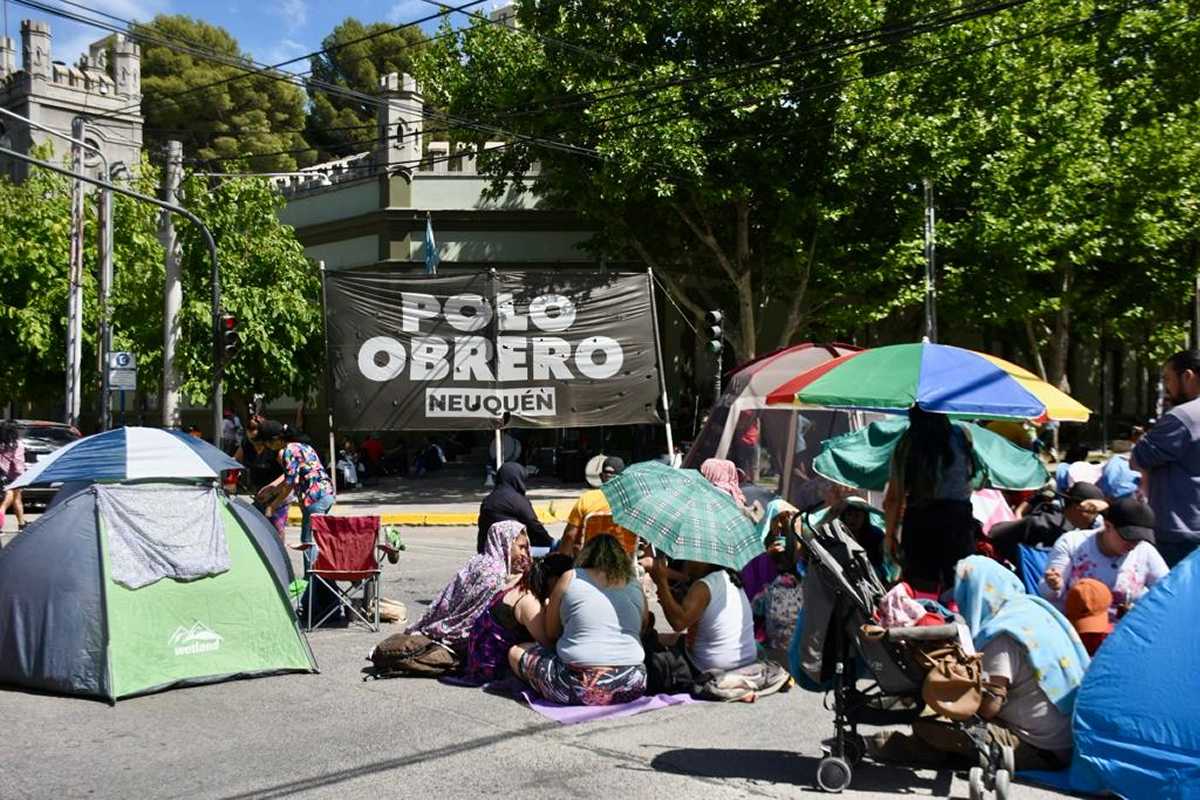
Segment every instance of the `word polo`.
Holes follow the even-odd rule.
[[[381,383],[401,376],[407,366],[410,379],[422,381],[439,380],[502,382],[537,380],[570,380],[576,377],[571,366],[582,376],[600,381],[618,374],[625,359],[618,341],[606,336],[590,336],[573,345],[560,336],[511,336],[500,332],[527,332],[531,327],[545,333],[566,333],[575,321],[577,309],[567,296],[544,294],[532,299],[524,316],[517,311],[511,294],[498,294],[495,307],[479,294],[461,294],[448,297],[444,305],[433,295],[403,291],[401,307],[401,333],[411,334],[407,350],[401,340],[388,336],[369,337],[358,349],[357,366],[364,377]],[[423,322],[432,330],[441,318],[454,330],[469,334],[487,327],[496,318],[496,342],[479,335],[452,336],[422,335]]]

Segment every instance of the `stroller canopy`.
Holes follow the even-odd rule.
[[[1200,604],[1200,552],[1196,552],[1172,569],[1167,578],[1157,583],[1100,647],[1079,689],[1073,718],[1076,747],[1071,784],[1080,788],[1102,788],[1126,797],[1200,798],[1200,699],[1200,639],[1187,622]]]
[[[291,567],[271,524],[250,506],[232,502],[215,487],[185,487],[209,513],[182,520],[152,501],[163,492],[180,491],[180,484],[138,483],[117,512],[108,512],[102,493],[112,488],[94,485],[65,497],[0,551],[0,682],[48,692],[116,699],[171,688],[267,674],[317,671],[312,654],[296,623],[286,594]],[[210,574],[193,577],[157,577],[136,589],[119,577],[128,571],[128,529],[133,527],[151,557],[136,560],[135,573],[153,558],[158,542],[173,547],[184,537],[172,533],[182,528],[204,532],[203,543],[216,542],[222,564]]]

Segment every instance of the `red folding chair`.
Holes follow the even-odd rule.
[[[319,627],[340,609],[345,608],[359,621],[373,631],[379,630],[379,579],[381,571],[380,555],[394,555],[397,551],[380,541],[381,528],[379,516],[352,516],[312,515],[313,544],[299,544],[294,548],[303,551],[315,545],[318,552],[308,576],[309,582],[318,581],[339,600],[314,623],[311,587],[306,605],[307,632]]]

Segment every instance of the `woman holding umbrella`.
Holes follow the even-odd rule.
[[[939,593],[953,586],[957,561],[974,553],[977,525],[972,513],[971,497],[973,477],[976,470],[971,439],[965,428],[953,424],[948,416],[925,411],[914,405],[909,411],[909,426],[896,447],[891,460],[891,474],[884,502],[885,520],[885,547],[902,566],[904,579],[919,591]]]

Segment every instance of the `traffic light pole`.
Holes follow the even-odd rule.
[[[195,214],[180,206],[165,202],[129,189],[116,186],[112,183],[85,175],[78,175],[72,171],[49,162],[34,158],[9,148],[0,147],[0,154],[27,163],[145,202],[178,214],[192,222],[200,231],[208,247],[211,265],[212,293],[212,311],[214,342],[214,354],[217,358],[214,367],[213,393],[214,419],[217,423],[214,430],[214,443],[220,446],[220,423],[222,419],[222,386],[223,368],[217,331],[220,315],[219,261],[215,241],[209,229]]]

